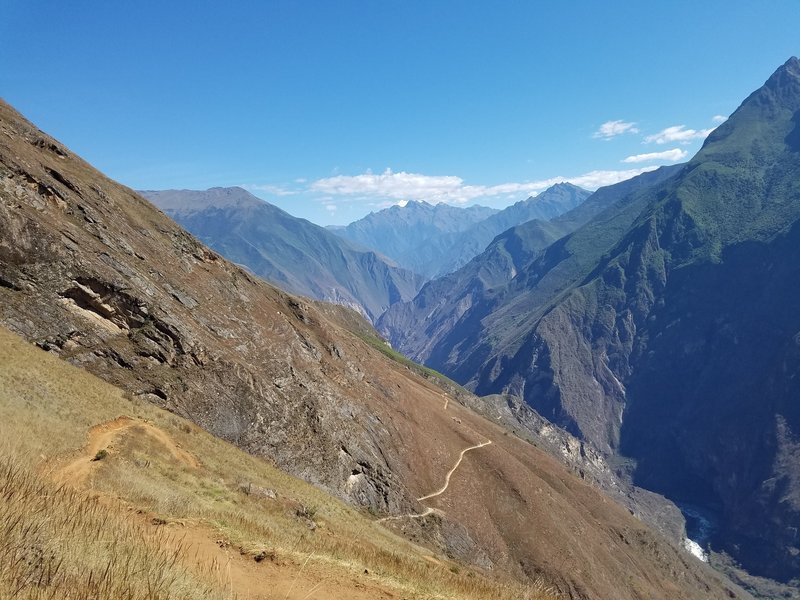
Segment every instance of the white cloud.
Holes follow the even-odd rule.
[[[655,169],[655,165],[641,168],[621,170],[598,170],[572,177],[559,176],[541,180],[518,183],[512,182],[489,186],[466,184],[462,178],[455,176],[433,176],[404,172],[393,172],[390,168],[379,174],[369,172],[354,176],[339,175],[314,181],[309,186],[310,191],[328,195],[358,197],[374,201],[384,199],[390,201],[380,205],[400,204],[412,200],[422,200],[432,203],[443,202],[461,204],[481,198],[499,196],[536,194],[558,183],[567,182],[591,190],[616,183]]]
[[[712,117],[712,121],[719,124],[727,120],[728,117],[721,115],[716,115]]]
[[[674,149],[661,152],[655,152],[628,156],[620,162],[629,163],[636,163],[658,161],[667,161],[676,162],[685,159],[688,155],[688,151],[676,148]]]
[[[327,211],[332,213],[336,211],[337,210],[337,206],[334,204],[325,204],[324,207]]]
[[[461,178],[454,176],[432,176],[403,172],[394,172],[387,168],[383,173],[375,174],[369,171],[363,174],[354,176],[338,175],[313,181],[309,186],[311,191],[337,195],[356,195],[413,200],[427,200],[433,202],[452,200],[460,201],[464,185]]]
[[[644,143],[652,143],[661,144],[677,142],[683,144],[687,144],[696,139],[704,139],[712,132],[714,128],[696,130],[692,129],[688,129],[683,125],[676,125],[664,129],[657,134],[649,135],[644,138]]]
[[[639,168],[623,170],[597,170],[575,177],[562,179],[562,180],[585,189],[592,190],[596,190],[597,188],[615,184],[656,169],[656,166],[648,166]],[[552,180],[547,180],[547,185],[540,189],[543,190],[558,182]]]
[[[597,131],[593,135],[594,138],[598,138],[608,140],[620,135],[627,133],[639,133],[639,129],[635,127],[636,123],[618,120],[604,122]]]
[[[256,191],[265,192],[272,195],[283,196],[293,195],[299,192],[290,190],[280,186],[268,184],[242,184],[240,187],[250,191]]]

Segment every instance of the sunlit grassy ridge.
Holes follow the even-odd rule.
[[[359,337],[368,344],[393,360],[405,366],[426,377],[433,377],[450,386],[460,387],[458,384],[441,373],[435,370],[415,362],[393,348],[384,340],[374,335],[366,333],[356,332]]]
[[[182,535],[197,531],[251,559],[257,557],[299,573],[302,563],[335,573],[344,582],[369,572],[368,583],[378,589],[393,590],[409,598],[548,598],[543,585],[529,586],[494,581],[405,541],[375,522],[373,517],[352,508],[321,491],[216,438],[188,422],[142,401],[126,398],[121,391],[29,345],[0,328],[0,440],[4,440],[0,492],[4,501],[0,511],[0,597],[47,598],[131,598],[236,597],[239,593],[218,560],[200,560]],[[87,453],[87,435],[92,427],[124,416],[126,426],[107,435],[104,458],[93,462]],[[55,484],[66,465],[79,465],[86,480],[70,477],[82,490]],[[262,590],[262,598],[284,597]],[[181,460],[176,448],[194,460]]]

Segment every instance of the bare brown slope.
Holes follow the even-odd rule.
[[[576,598],[724,598],[723,585],[693,558],[678,551],[536,448],[504,435],[504,431],[453,403],[444,411],[440,390],[329,321],[315,308],[256,279],[208,250],[135,193],[109,180],[23,119],[5,103],[0,106],[0,323],[41,346],[119,386],[189,418],[219,436],[345,498],[384,514],[422,512],[416,498],[438,489],[462,449],[488,437],[495,444],[468,454],[445,493],[434,500],[446,514],[410,525],[408,534],[485,568],[518,576],[543,572]]]
[[[354,510],[336,499],[147,402],[128,398],[122,391],[28,343],[0,326],[0,498],[0,598],[66,600],[97,598],[203,600],[363,600],[390,599],[423,600],[433,597],[443,600],[556,600],[551,594],[512,582],[495,582],[438,554],[395,536],[365,511]],[[157,597],[151,590],[163,583]]]

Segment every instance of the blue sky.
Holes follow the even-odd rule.
[[[136,189],[191,188],[240,185],[296,215],[321,224],[344,224],[389,204],[416,199],[502,207],[563,178],[592,188],[644,169],[689,157],[701,146],[703,136],[792,55],[800,55],[800,2],[793,0],[681,2],[441,2],[431,1],[115,2],[6,0],[0,25],[0,95],[34,122],[113,178]]]

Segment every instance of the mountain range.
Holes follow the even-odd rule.
[[[344,227],[328,227],[330,231],[341,237],[366,247],[372,248],[408,269],[429,277],[438,270],[436,256],[429,251],[422,255],[419,250],[425,241],[460,232],[496,213],[496,209],[480,206],[460,207],[442,203],[434,205],[423,201],[407,201],[370,214]]]
[[[496,237],[485,250],[460,269],[426,283],[413,300],[395,304],[381,316],[376,325],[383,335],[407,355],[415,360],[445,369],[446,355],[453,351],[453,345],[463,343],[459,337],[471,329],[470,319],[481,318],[491,310],[493,295],[533,261],[543,249],[587,222],[620,199],[640,189],[667,178],[679,168],[672,166],[659,169],[613,186],[599,189],[571,210],[549,221],[534,219],[507,230]],[[555,188],[578,190],[568,184],[558,184]],[[473,312],[472,307],[481,307],[481,313]],[[468,372],[470,367],[465,365],[464,372]]]
[[[351,307],[371,320],[375,320],[393,303],[412,298],[423,283],[422,277],[400,267],[373,251],[357,246],[306,220],[297,218],[237,187],[229,188],[214,188],[204,191],[180,190],[145,191],[139,192],[211,248],[263,278],[290,292]]]
[[[187,567],[207,582],[219,574],[227,597],[236,592],[261,597],[272,592],[272,583],[247,588],[233,577],[245,559],[278,576],[287,567],[298,577],[309,563],[318,565],[319,582],[349,582],[353,598],[367,598],[357,587],[392,585],[390,596],[437,595],[435,586],[416,593],[420,585],[448,585],[451,598],[553,598],[549,589],[575,599],[750,597],[586,480],[584,472],[545,451],[532,433],[515,434],[493,418],[485,403],[436,374],[413,365],[389,349],[352,310],[296,297],[276,288],[202,244],[137,193],[108,179],[4,104],[0,105],[0,292],[4,428],[33,451],[19,454],[29,478],[63,474],[59,484],[32,483],[26,496],[40,503],[63,499],[24,541],[0,544],[0,552],[20,551],[1,563],[0,590],[77,584],[84,580],[56,578],[64,559],[97,562],[97,540],[83,540],[94,532],[69,524],[96,518],[101,543],[138,522],[138,514],[150,511],[146,528],[167,527],[159,552],[170,549],[170,531],[188,536],[203,549]],[[141,545],[119,556],[111,543],[105,574],[132,564],[131,579],[147,554]],[[19,468],[1,469],[5,491],[22,489],[13,479]],[[111,388],[61,368],[64,361],[115,387]],[[15,493],[5,494],[2,509],[26,510]],[[316,492],[276,473],[276,466],[318,487]],[[355,512],[322,497],[324,491],[362,509]],[[587,456],[582,444],[569,442],[576,465]],[[284,597],[299,600],[314,591],[295,591],[292,582]],[[157,582],[159,591],[180,581],[164,574]],[[283,535],[276,524],[283,519],[296,535]],[[279,492],[262,487],[265,480],[280,480]],[[573,439],[548,428],[549,439]],[[291,498],[317,498],[318,508]],[[16,334],[51,355],[20,342]],[[164,568],[182,559],[177,551]],[[241,449],[262,460],[247,461]],[[229,566],[222,574],[217,557]],[[43,528],[56,528],[51,540]]]
[[[634,482],[707,514],[714,523],[710,546],[731,556],[752,573],[795,584],[800,576],[800,553],[796,533],[800,527],[800,414],[798,404],[800,314],[793,301],[800,289],[800,62],[794,57],[781,67],[708,137],[699,153],[688,163],[601,190],[607,198],[589,220],[576,219],[574,231],[550,244],[538,224],[519,227],[500,236],[485,253],[448,279],[428,283],[413,302],[394,307],[378,322],[396,347],[482,394],[503,393],[520,398],[548,419],[629,466]]]
[[[440,276],[455,270],[483,251],[495,236],[512,227],[534,219],[547,221],[577,206],[589,196],[589,192],[567,183],[553,185],[539,195],[516,203],[500,211],[478,206],[462,208],[443,204],[431,205],[424,202],[409,202],[403,206],[396,205],[369,215],[343,228],[333,228],[337,235],[379,251],[405,267],[428,278]]]

